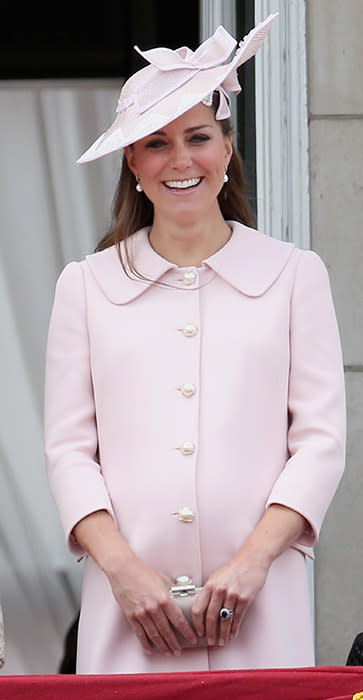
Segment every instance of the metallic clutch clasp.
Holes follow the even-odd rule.
[[[178,585],[172,586],[169,590],[170,594],[174,596],[185,596],[192,595],[194,594],[196,589],[196,585],[192,584],[189,584],[185,585]]]

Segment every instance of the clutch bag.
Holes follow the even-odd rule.
[[[193,629],[192,620],[192,606],[196,597],[202,588],[195,585],[189,577],[181,576],[176,579],[176,584],[169,589],[169,594],[177,604],[185,616],[188,622]],[[193,645],[176,629],[174,628],[175,634],[182,648],[187,648],[204,647],[208,645],[205,636],[199,637],[197,643]]]

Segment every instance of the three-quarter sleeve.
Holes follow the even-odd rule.
[[[46,362],[45,397],[45,444],[46,462],[50,488],[56,503],[71,551],[78,555],[83,553],[72,534],[72,529],[83,518],[93,512],[103,509],[112,514],[112,507],[97,458],[98,442],[90,362],[90,355],[87,325],[86,300],[82,268],[80,263],[70,263],[63,271],[58,280],[49,328]]]
[[[290,367],[288,408],[289,416],[288,447],[289,458],[272,489],[267,505],[274,503],[284,505],[295,510],[305,517],[310,527],[299,540],[299,544],[311,546],[316,543],[324,517],[338,486],[344,469],[345,459],[346,419],[344,373],[339,333],[327,270],[319,256],[310,250],[301,254],[297,269],[291,304],[290,347],[291,356]]]

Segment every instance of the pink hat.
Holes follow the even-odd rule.
[[[118,116],[108,130],[100,136],[86,152],[78,159],[78,163],[88,162],[131,144],[159,130],[180,116],[200,102],[211,106],[214,91],[219,91],[220,102],[215,119],[224,119],[230,116],[230,100],[228,92],[238,94],[241,90],[237,75],[237,68],[254,56],[267,36],[272,22],[278,13],[270,15],[253,29],[248,34],[240,43],[233,58],[229,63],[225,63],[238,42],[220,25],[212,36],[202,43],[194,52],[185,47],[174,50],[161,47],[145,51],[135,48],[150,64],[137,72],[126,81],[122,88],[116,111]]]

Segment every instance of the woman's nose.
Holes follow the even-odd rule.
[[[191,158],[189,150],[187,146],[183,144],[179,144],[174,146],[170,154],[170,165],[175,169],[184,169],[190,166],[191,162]]]

